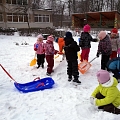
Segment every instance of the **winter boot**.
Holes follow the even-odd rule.
[[[74,78],[73,82],[78,83],[76,84],[81,84],[81,81],[78,80],[78,78]]]
[[[37,70],[40,66],[39,64],[37,67]]]
[[[72,76],[69,76],[68,79],[69,83],[72,79]]]
[[[50,73],[46,73],[47,76],[51,76],[51,74]]]
[[[42,64],[42,68],[44,68],[44,64]]]

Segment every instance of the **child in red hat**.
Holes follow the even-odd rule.
[[[117,51],[119,55],[120,47],[120,41],[118,33],[118,29],[117,28],[113,28],[111,31],[111,36],[110,34],[111,39],[112,51],[112,53],[110,57],[112,59],[117,57]]]
[[[89,56],[91,45],[91,41],[93,41],[93,39],[91,35],[90,34],[90,30],[91,28],[88,24],[84,26],[83,29],[83,33],[82,31],[79,43],[79,47],[80,47],[82,51],[81,54],[81,62],[84,62],[82,61],[87,60],[88,62]]]

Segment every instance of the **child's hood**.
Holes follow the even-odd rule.
[[[66,47],[67,46],[73,42],[75,40],[72,38],[68,38],[66,37],[64,38],[65,42]]]
[[[99,84],[103,87],[116,87],[118,84],[118,82],[116,78],[112,77],[111,77],[109,81],[103,84]]]

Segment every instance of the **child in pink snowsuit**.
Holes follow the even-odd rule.
[[[34,50],[36,51],[37,57],[37,66],[38,64],[37,68],[39,68],[41,64],[42,69],[43,67],[44,69],[44,65],[45,59],[44,61],[45,57],[45,52],[43,40],[43,36],[41,34],[37,36],[37,41],[34,45]]]
[[[54,49],[54,47],[53,43],[54,39],[52,35],[51,35],[47,37],[47,40],[45,46],[45,54],[46,60],[48,64],[47,67],[47,71],[46,75],[50,76],[53,71],[54,63],[54,54],[57,54],[58,51]]]

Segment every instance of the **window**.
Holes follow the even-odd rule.
[[[24,15],[24,22],[28,22],[28,16]]]
[[[49,15],[43,15],[43,22],[49,22]]]
[[[12,14],[7,14],[7,21],[12,22]]]
[[[1,12],[0,15],[0,22],[3,21],[3,17]]]
[[[34,19],[35,17],[35,22],[50,22],[50,16],[48,15],[43,15],[35,14]]]
[[[15,14],[11,14],[13,13],[9,14],[8,12],[7,17],[7,21],[10,22],[28,22],[28,17],[27,16],[22,14],[21,15]]]
[[[6,3],[11,4],[16,4],[18,2],[15,0],[6,0]]]
[[[18,16],[14,14],[13,17],[13,22],[18,22]]]
[[[17,0],[17,3],[20,5],[27,5],[28,4],[28,0]]]
[[[19,15],[19,22],[23,22],[23,15]]]
[[[11,4],[16,4],[23,5],[27,5],[28,4],[28,0],[6,0],[6,3]],[[1,1],[3,0],[0,0]]]

